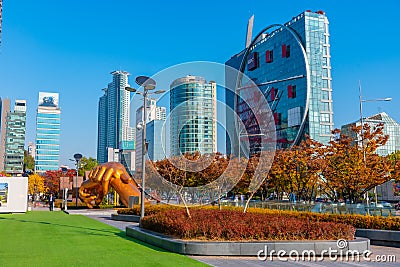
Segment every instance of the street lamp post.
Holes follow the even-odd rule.
[[[373,102],[386,101],[390,101],[393,99],[391,98],[382,98],[372,99],[366,100],[362,99],[362,90],[360,80],[359,82],[359,107],[360,113],[361,133],[361,144],[363,153],[363,157],[364,165],[366,165],[366,152],[364,148],[364,136],[363,132],[364,122],[363,114],[362,103],[367,102]],[[375,208],[377,205],[377,199],[376,186],[374,187],[375,201]],[[367,200],[367,206],[369,203],[369,198],[368,193],[367,191],[366,202]]]
[[[78,177],[79,163],[82,157],[82,155],[78,153],[76,154],[74,154],[74,158],[76,161],[76,207],[78,207]]]
[[[147,151],[146,129],[147,111],[147,96],[151,94],[157,94],[164,93],[164,90],[159,90],[152,93],[148,92],[156,88],[156,83],[153,79],[146,76],[139,76],[134,80],[139,86],[143,87],[143,92],[137,91],[137,89],[129,87],[125,87],[125,90],[132,92],[135,92],[143,96],[143,110],[142,133],[142,174],[141,195],[141,199],[140,203],[141,207],[140,218],[143,218],[145,213],[145,206],[144,208],[145,200],[145,163]]]

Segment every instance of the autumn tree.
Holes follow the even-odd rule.
[[[32,195],[36,193],[45,193],[44,178],[41,176],[35,173],[28,176],[28,193]]]
[[[350,200],[352,202],[358,201],[364,194],[374,187],[387,181],[390,179],[391,166],[387,157],[382,157],[375,153],[377,147],[384,145],[389,137],[383,133],[383,125],[379,124],[373,127],[365,123],[361,131],[361,126],[351,128],[356,135],[361,137],[361,144],[355,141],[351,138],[343,134],[337,129],[333,132],[336,137],[324,151],[325,160],[324,165],[321,169],[323,191],[333,199],[337,200],[339,198]]]
[[[269,172],[266,182],[270,183],[269,187],[274,189],[275,192],[278,192],[278,197],[282,199],[283,193],[292,193],[299,199],[309,201],[314,198],[319,184],[319,177],[321,157],[317,151],[321,148],[321,144],[308,138],[301,143],[301,144],[290,149],[280,149],[276,151],[275,159]]]
[[[391,166],[392,166],[391,173],[391,178],[398,182],[400,181],[400,151],[396,151],[386,157],[389,161]]]
[[[165,192],[175,192],[186,207],[187,201],[185,196],[190,196],[191,203],[201,203],[204,198],[208,198],[212,201],[216,199],[220,205],[220,197],[231,189],[237,183],[238,174],[240,169],[244,170],[244,167],[240,168],[236,162],[228,157],[219,153],[202,155],[198,152],[194,153],[187,153],[182,156],[174,157],[151,163],[154,173],[147,169],[146,174],[150,176],[151,189],[156,188]]]
[[[76,170],[69,169],[65,174],[63,171],[59,170],[46,171],[43,175],[44,181],[44,185],[48,193],[54,193],[52,194],[58,196],[59,189],[60,185],[60,177],[68,177],[72,178],[72,177],[76,176]]]

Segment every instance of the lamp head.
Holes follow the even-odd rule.
[[[137,90],[137,89],[130,87],[125,87],[125,91],[126,90],[130,92],[136,92]]]
[[[153,90],[157,87],[156,86],[155,84],[147,84],[145,85],[144,86],[145,90]]]
[[[76,153],[78,154],[74,154],[74,158],[77,162],[78,161],[83,157],[82,154]]]
[[[136,77],[135,81],[138,85],[143,86],[145,90],[151,90],[155,89],[156,85],[156,84],[155,80],[149,77],[145,76],[139,76],[137,77]]]

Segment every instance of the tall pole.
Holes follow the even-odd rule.
[[[363,103],[362,96],[362,92],[360,80],[359,81],[359,98],[360,114],[361,132],[361,138],[362,146],[363,156],[364,164],[366,164],[366,156],[364,146],[364,138],[363,134],[364,134],[363,130],[363,126],[364,122],[363,123],[362,106],[362,101]]]
[[[78,205],[78,179],[79,163],[80,159],[81,161],[82,155],[78,153],[76,154],[74,154],[74,158],[76,161],[76,208]]]
[[[145,213],[145,206],[144,208],[145,200],[145,169],[146,149],[146,129],[147,109],[146,105],[147,91],[144,85],[143,87],[144,91],[143,92],[143,118],[142,139],[142,174],[141,203],[141,209],[140,218],[143,218]]]
[[[362,146],[363,158],[364,166],[366,166],[366,153],[364,143],[364,131],[363,127],[364,125],[364,121],[362,111],[362,103],[365,102],[387,101],[391,101],[393,99],[391,98],[382,98],[367,100],[363,100],[362,97],[362,92],[360,80],[359,81],[359,103],[360,113],[361,133],[361,138]],[[374,187],[375,203],[375,208],[377,205],[377,199],[376,186]],[[366,201],[367,205],[369,204],[368,191],[365,193],[367,194]]]
[[[76,207],[78,207],[78,177],[79,163],[79,159],[76,159]]]
[[[364,135],[363,126],[364,124],[362,110],[362,104],[363,102],[362,98],[362,94],[361,83],[359,79],[359,102],[360,116],[361,130],[360,135],[361,133],[361,144],[363,156],[364,169],[366,166],[366,155],[364,147]],[[369,195],[367,190],[366,195],[366,205],[369,206]],[[367,210],[367,214],[369,214],[369,210]]]

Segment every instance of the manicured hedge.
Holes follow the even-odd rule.
[[[342,223],[351,225],[356,228],[369,229],[392,230],[396,230],[400,231],[400,217],[389,217],[345,214],[327,214],[307,212],[289,211],[274,210],[259,208],[249,208],[248,213],[259,213],[264,214],[285,216],[302,219],[305,218],[313,221]],[[167,205],[146,205],[146,216],[160,212],[169,210],[184,209],[181,207]],[[124,214],[131,214],[140,215],[140,206],[138,205],[131,209],[119,209],[117,213]],[[222,209],[227,210],[241,211],[244,209],[240,207],[225,207]],[[206,210],[217,210],[219,207],[211,206],[199,207]],[[190,211],[200,208],[191,208]]]
[[[340,223],[324,222],[316,222],[305,219],[296,218],[274,214],[248,213],[244,213],[241,211],[227,210],[191,209],[191,218],[188,217],[185,210],[181,209],[173,209],[146,216],[142,219],[141,224],[143,228],[150,230],[184,239],[219,240],[237,241],[244,240],[248,241],[253,240],[333,240],[342,239],[351,240],[354,238],[355,228],[349,225]]]
[[[145,216],[155,214],[160,212],[165,211],[177,209],[183,209],[182,207],[169,205],[159,204],[161,205],[145,205]],[[136,205],[132,207],[134,208],[122,208],[117,210],[117,213],[123,215],[140,215],[140,205]]]
[[[328,222],[343,223],[351,225],[356,228],[367,229],[392,230],[400,230],[400,217],[394,217],[372,216],[368,215],[346,214],[328,214],[307,212],[285,211],[264,209],[258,208],[253,208],[248,210],[251,212],[267,214],[279,214],[283,216],[299,218],[306,218],[313,221]]]

